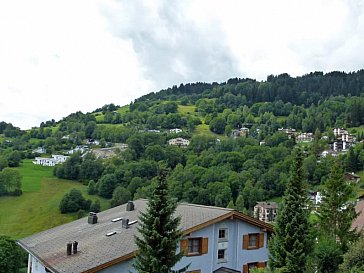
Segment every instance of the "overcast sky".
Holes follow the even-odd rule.
[[[222,1],[204,0],[144,0],[121,0],[117,1],[101,0],[31,0],[0,0],[0,121],[10,122],[23,129],[39,126],[40,122],[52,119],[58,120],[77,110],[88,112],[109,103],[125,105],[142,95],[182,83],[201,81],[210,82],[216,81],[221,82],[233,77],[247,77],[265,81],[267,75],[285,73],[296,76],[313,71],[354,71],[364,68],[364,0],[308,0],[262,1],[226,0]]]

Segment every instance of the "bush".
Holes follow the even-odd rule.
[[[71,191],[70,192],[65,194],[62,199],[60,203],[59,208],[62,214],[63,213],[76,212],[80,210],[89,210],[91,205],[91,200],[87,200],[83,197],[81,192],[79,190],[75,189],[71,189]]]
[[[100,202],[99,199],[97,199],[91,204],[90,209],[90,211],[93,212],[97,213],[100,212],[101,208]]]
[[[9,272],[18,273],[19,269],[22,264],[22,254],[23,254],[19,246],[10,238],[6,236],[0,236],[0,272]]]

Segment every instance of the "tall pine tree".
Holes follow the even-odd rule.
[[[352,221],[357,217],[354,206],[350,199],[355,196],[353,187],[346,181],[339,161],[337,161],[332,168],[329,177],[325,183],[322,192],[323,198],[318,211],[319,213],[319,225],[322,233],[336,241],[340,244],[342,250],[346,251],[347,249],[348,243],[356,239],[356,234],[354,230],[351,230]]]
[[[171,270],[182,257],[184,253],[176,253],[176,248],[182,236],[182,233],[179,229],[180,218],[174,216],[177,204],[169,197],[166,179],[166,172],[163,168],[160,172],[158,179],[158,183],[151,196],[148,202],[148,207],[146,211],[139,216],[140,223],[138,230],[140,233],[140,237],[135,238],[139,251],[136,257],[134,264],[135,269],[140,273],[160,273],[181,272],[185,272],[187,267],[177,271]]]
[[[292,167],[292,173],[287,185],[282,204],[278,212],[274,233],[270,245],[269,267],[275,272],[292,272],[299,273],[304,272],[307,255],[310,252],[311,238],[309,231],[310,226],[308,221],[309,211],[307,208],[307,192],[304,183],[304,179],[302,163],[303,162],[302,153],[300,150],[296,150]]]

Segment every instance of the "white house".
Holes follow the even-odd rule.
[[[296,139],[298,143],[299,142],[312,142],[313,140],[313,134],[311,133],[302,133],[298,135]]]
[[[187,147],[190,143],[190,141],[186,139],[182,138],[173,138],[175,139],[170,139],[168,142],[169,145],[175,145],[181,147]]]
[[[86,144],[91,145],[99,145],[100,143],[100,141],[95,139],[87,139],[86,142]]]
[[[71,155],[77,152],[81,153],[82,155],[88,148],[88,146],[76,146],[76,147],[68,151],[67,150],[67,154]]]
[[[348,134],[348,131],[346,129],[342,128],[334,128],[333,131],[335,137],[339,137],[344,134]]]
[[[286,133],[289,139],[291,139],[294,135],[296,131],[297,130],[290,128],[279,128],[278,131],[280,131]]]
[[[309,199],[312,203],[314,207],[318,207],[319,205],[322,201],[322,196],[321,192],[317,191],[311,191],[313,192],[309,192]]]
[[[52,159],[53,157],[56,162],[56,164],[63,163],[69,158],[69,156],[59,155],[52,155]]]
[[[64,163],[69,157],[70,156],[58,155],[52,155],[52,158],[37,157],[36,156],[35,161],[33,161],[33,164],[45,166],[54,166],[57,164]]]
[[[33,164],[45,166],[55,166],[56,163],[55,162],[53,158],[46,158],[40,157],[36,157],[34,161],[33,160]]]
[[[176,128],[172,129],[170,129],[170,133],[181,133],[182,131],[182,129]]]
[[[39,147],[37,148],[32,151],[32,153],[45,154],[46,153],[46,149],[43,147]]]
[[[257,203],[254,207],[254,217],[260,220],[265,222],[270,223],[274,221],[277,214],[278,207],[277,203],[273,202],[257,202]]]
[[[134,258],[138,250],[134,240],[137,230],[139,213],[146,211],[148,201],[140,199],[133,202],[109,209],[98,214],[90,213],[89,217],[80,219],[58,227],[44,231],[18,241],[19,245],[29,253],[28,268],[28,273],[43,273],[47,272],[56,273],[91,273],[95,272],[108,273],[117,273],[136,272],[133,266]],[[174,269],[179,269],[189,264],[188,273],[219,273],[228,272],[233,273],[240,272],[247,273],[254,267],[262,268],[266,267],[268,256],[268,237],[272,232],[273,226],[228,208],[223,208],[182,203],[177,206],[176,215],[181,217],[180,229],[183,233],[183,238],[176,247],[177,252],[183,251],[184,256],[177,264]]]

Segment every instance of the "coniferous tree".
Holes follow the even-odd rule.
[[[274,233],[270,246],[269,267],[276,272],[293,272],[297,273],[304,272],[307,254],[310,252],[311,237],[309,233],[309,225],[308,218],[309,212],[307,208],[307,195],[304,183],[304,179],[302,163],[302,153],[300,150],[296,150],[293,164],[291,177],[288,181],[282,204],[278,212]]]
[[[355,231],[350,229],[353,219],[355,219],[357,215],[354,206],[349,200],[354,196],[354,191],[352,186],[345,180],[343,172],[338,160],[332,168],[329,177],[325,183],[322,192],[323,198],[318,211],[319,213],[319,225],[322,233],[336,241],[340,244],[342,249],[346,252],[348,243],[356,238]]]
[[[355,273],[360,273],[364,272],[364,251],[363,253],[364,245],[364,238],[360,238],[358,241],[351,245],[350,246],[348,250],[343,257],[344,259],[343,263],[340,266],[340,273],[348,273],[346,272]]]
[[[140,222],[138,230],[141,236],[135,238],[139,251],[136,257],[134,264],[135,269],[140,273],[160,273],[181,272],[185,272],[187,267],[177,271],[171,270],[175,265],[183,256],[182,252],[176,254],[176,247],[182,237],[182,233],[179,229],[180,218],[173,216],[177,206],[176,202],[169,197],[166,179],[166,172],[163,168],[160,172],[157,185],[148,201],[148,207],[146,211],[140,214],[139,218]]]
[[[355,153],[353,148],[350,148],[348,153],[347,154],[345,163],[346,167],[346,170],[349,172],[353,172],[357,171],[358,164],[357,159],[357,157]]]

